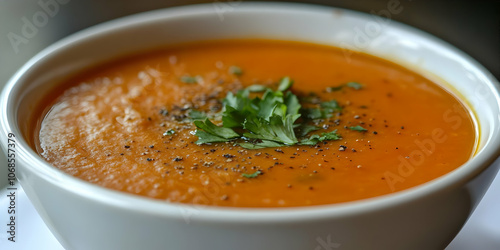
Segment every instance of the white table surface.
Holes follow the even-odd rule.
[[[16,234],[16,242],[14,243],[7,240],[8,236],[6,223],[7,224],[10,217],[7,212],[9,205],[9,201],[7,196],[6,175],[5,171],[0,171],[0,184],[4,185],[0,190],[0,249],[5,250],[60,250],[64,249],[58,242],[48,229],[34,208],[19,184],[17,182],[16,213],[17,217]],[[453,241],[445,250],[496,250],[500,249],[500,173],[496,178],[480,204],[462,230]],[[0,154],[0,169],[5,169],[6,162],[4,154]],[[495,163],[500,165],[500,160]]]

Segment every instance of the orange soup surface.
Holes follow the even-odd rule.
[[[39,112],[34,146],[42,157],[56,167],[83,180],[116,190],[176,203],[240,207],[288,207],[340,203],[384,195],[413,187],[441,176],[457,168],[473,155],[477,142],[476,128],[468,108],[452,94],[424,77],[393,63],[361,53],[346,53],[338,48],[295,42],[256,40],[229,40],[186,44],[120,59],[84,72],[67,80],[41,105],[44,110]],[[241,113],[234,112],[228,117],[242,122],[231,125],[224,116],[231,101],[247,102]],[[201,138],[221,141],[204,143]],[[217,127],[213,131],[203,125]],[[249,108],[258,113],[250,115]],[[270,96],[264,97],[266,90]]]

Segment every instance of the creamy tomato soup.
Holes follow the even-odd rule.
[[[374,197],[410,188],[441,176],[457,168],[473,156],[477,141],[476,128],[470,111],[456,96],[424,77],[393,63],[362,53],[345,53],[337,48],[296,42],[257,40],[228,40],[186,44],[123,58],[81,73],[63,82],[41,105],[33,145],[41,156],[57,168],[86,181],[112,189],[171,202],[236,207],[287,207],[338,203]]]

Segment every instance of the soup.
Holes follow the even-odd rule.
[[[241,207],[286,207],[331,204],[369,198],[404,190],[437,178],[459,167],[474,155],[477,139],[477,129],[470,111],[456,96],[424,77],[391,62],[361,53],[348,53],[338,48],[297,42],[260,40],[225,40],[185,44],[122,58],[86,71],[63,82],[40,106],[34,146],[40,155],[57,168],[86,181],[112,189],[171,202],[205,205]]]

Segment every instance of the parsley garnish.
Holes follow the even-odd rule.
[[[180,79],[181,82],[191,84],[198,83],[198,81],[200,77],[198,76],[192,77],[194,76],[184,75],[186,76],[182,76]]]
[[[192,110],[189,112],[189,116],[193,121],[200,120],[205,120],[207,118],[207,114],[203,112],[196,110]]]
[[[363,132],[368,130],[358,125],[357,126],[351,127],[348,128],[351,130]]]
[[[248,178],[254,178],[259,177],[257,176],[262,174],[263,173],[259,170],[251,174],[244,173],[240,175],[243,177]]]
[[[167,130],[167,131],[163,133],[163,136],[167,136],[175,134],[175,130],[171,129]]]
[[[321,142],[327,140],[338,140],[342,138],[336,133],[337,131],[338,130],[334,130],[334,131],[323,133],[320,135],[316,134],[311,136],[310,138],[302,140],[301,143],[301,144],[306,145],[315,145],[319,142]]]
[[[230,128],[221,127],[217,126],[211,122],[207,117],[204,121],[194,121],[194,124],[200,129],[196,130],[195,135],[199,137],[199,139],[196,143],[198,144],[218,142],[225,142],[235,138],[240,137],[240,135]]]
[[[237,76],[241,76],[243,73],[243,72],[241,68],[237,66],[231,66],[229,69],[229,73],[233,74]]]
[[[306,108],[308,109],[303,109],[302,112],[305,118],[312,120],[323,119],[329,118],[332,116],[330,112],[328,110],[313,108]]]
[[[299,126],[297,130],[298,132],[299,137],[303,137],[310,133],[311,132],[321,129],[318,127],[313,125],[305,124],[301,124],[301,126]]]
[[[262,85],[254,84],[256,85],[252,85],[246,88],[248,91],[253,92],[263,92],[268,89],[266,86]]]
[[[363,85],[357,82],[349,82],[345,85],[348,87],[350,87],[356,90],[360,90],[359,89],[363,88]]]
[[[339,91],[345,87],[349,87],[355,89],[355,90],[359,90],[364,87],[363,86],[363,85],[357,82],[349,82],[347,83],[339,86],[333,87],[329,87],[327,88],[327,92],[330,92]]]
[[[325,109],[327,109],[333,112],[333,111],[337,111],[342,109],[341,108],[338,104],[337,101],[333,100],[332,101],[324,102],[321,103],[320,106]]]
[[[327,88],[327,92],[332,92],[339,91],[344,88],[345,85],[341,85],[339,86],[333,87],[329,87]]]
[[[234,94],[229,92],[223,102],[224,108],[222,114],[222,127],[213,124],[209,119],[193,121],[197,128],[195,133],[199,138],[197,144],[220,142],[226,142],[238,140],[237,144],[248,149],[254,149],[272,147],[288,146],[297,144],[312,145],[325,140],[337,140],[341,137],[334,131],[300,140],[296,137],[305,137],[308,133],[318,129],[316,126],[308,125],[307,121],[330,117],[332,112],[341,109],[336,101],[323,102],[319,104],[319,108],[313,108],[303,109],[296,95],[289,91],[294,82],[288,77],[282,78],[276,91],[261,85],[253,85]],[[250,98],[250,92],[263,92],[262,96]],[[190,116],[198,117],[198,113],[191,111]],[[298,123],[301,117],[302,123]]]

